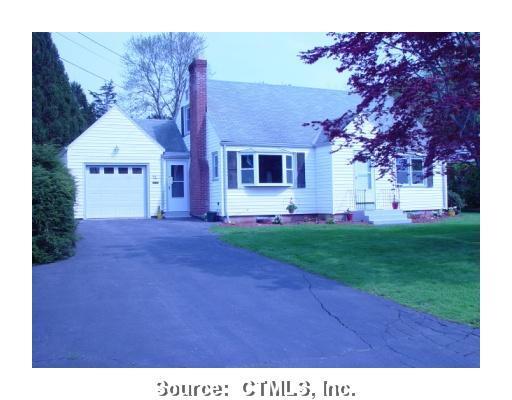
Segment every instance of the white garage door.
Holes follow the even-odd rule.
[[[85,218],[115,218],[146,217],[146,168],[142,166],[119,165],[111,166],[96,166],[91,165],[86,166],[85,193]]]

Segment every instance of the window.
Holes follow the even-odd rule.
[[[239,172],[241,176],[240,183],[244,185],[269,186],[292,186],[297,180],[297,187],[305,188],[305,176],[304,153],[297,153],[297,159],[296,163],[293,154],[260,154],[254,153],[248,154],[240,153],[240,163]]]
[[[142,168],[140,167],[136,167],[132,168],[132,174],[142,174]]]
[[[212,176],[213,180],[219,179],[218,178],[218,152],[213,152],[212,155]]]
[[[188,106],[183,106],[181,109],[181,120],[182,136],[187,136],[190,132],[190,106],[186,105]]]
[[[290,155],[286,155],[286,182],[289,184],[293,184],[293,157]]]
[[[119,167],[118,169],[118,173],[121,174],[128,174],[128,168],[124,167]]]
[[[114,174],[114,168],[112,167],[104,167],[104,174]]]
[[[283,174],[282,155],[259,155],[259,183],[283,183]]]
[[[400,184],[409,184],[409,162],[407,158],[397,158],[396,162],[397,178],[397,183]]]
[[[424,185],[428,187],[432,187],[433,181],[431,177],[427,178],[425,176],[425,171],[422,158],[414,157],[401,157],[396,159],[396,167],[397,183],[401,185],[416,185],[414,186]]]
[[[242,184],[253,184],[254,182],[254,156],[251,154],[242,154],[241,157],[241,180]]]
[[[89,173],[92,174],[99,174],[100,170],[100,168],[98,167],[89,167]]]
[[[174,198],[180,198],[184,197],[184,165],[171,165],[171,176],[172,180],[171,189],[171,196]]]

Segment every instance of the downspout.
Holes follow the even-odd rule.
[[[225,144],[221,144],[222,148],[223,171],[222,172],[222,182],[223,204],[223,212],[225,220],[225,222],[230,223],[230,220],[228,212],[227,201],[227,188],[226,184],[227,168],[226,169],[227,164],[227,160],[226,153]]]

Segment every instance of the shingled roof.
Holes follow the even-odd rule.
[[[186,152],[188,151],[174,120],[162,119],[136,119],[135,122],[146,132],[152,137],[168,152]]]
[[[220,140],[226,143],[236,145],[308,147],[315,145],[328,144],[327,138],[320,131],[309,126],[304,128],[304,123],[338,117],[348,110],[354,110],[359,102],[359,97],[340,90],[332,90],[269,84],[247,83],[209,80],[207,89],[208,97],[208,119]]]

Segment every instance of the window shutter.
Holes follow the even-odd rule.
[[[228,151],[227,153],[228,175],[228,189],[235,189],[238,187],[237,170],[237,152],[233,151]]]
[[[305,166],[305,153],[297,153],[297,188],[304,188],[306,187]]]

